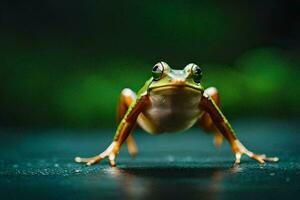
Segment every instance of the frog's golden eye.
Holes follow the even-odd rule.
[[[163,67],[162,63],[158,63],[153,67],[152,71],[152,75],[154,80],[159,80],[162,76],[164,71],[164,67]]]
[[[200,83],[202,76],[202,69],[198,66],[194,64],[191,69],[192,77],[195,83]]]

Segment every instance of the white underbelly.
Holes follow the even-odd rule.
[[[151,106],[143,112],[142,116],[139,117],[138,122],[140,124],[142,120],[144,124],[140,126],[146,131],[150,133],[155,133],[172,132],[185,130],[189,128],[195,124],[201,115],[202,111],[199,109],[199,105],[202,95],[199,91],[192,89],[182,89],[159,91],[151,91],[149,97],[150,95]]]

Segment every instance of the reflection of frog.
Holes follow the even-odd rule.
[[[131,132],[136,123],[146,131],[152,134],[159,134],[165,132],[171,132],[185,130],[189,128],[199,121],[205,130],[215,132],[215,144],[220,145],[224,136],[227,139],[231,146],[236,158],[235,164],[239,164],[241,156],[245,154],[261,163],[268,161],[278,161],[277,157],[267,157],[264,155],[257,155],[246,149],[244,145],[239,141],[229,123],[218,107],[219,103],[219,98],[217,90],[212,87],[204,90],[200,82],[202,75],[202,71],[200,67],[194,64],[189,64],[182,70],[173,70],[165,62],[159,62],[153,68],[152,73],[153,77],[149,79],[136,95],[131,89],[124,89],[121,94],[121,100],[119,106],[119,118],[120,122],[113,141],[109,147],[103,153],[91,158],[84,158],[76,157],[74,161],[86,163],[90,165],[100,161],[108,156],[111,165],[115,167],[115,158],[119,152],[121,146],[127,138],[128,151],[133,155],[137,153],[137,149],[134,141]]]

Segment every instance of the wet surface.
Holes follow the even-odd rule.
[[[224,143],[221,149],[215,149],[212,143],[212,137],[196,129],[180,134],[168,134],[157,136],[152,136],[140,131],[135,131],[135,138],[140,150],[139,154],[135,159],[129,156],[124,146],[117,160],[118,168],[110,168],[106,159],[102,163],[90,167],[74,163],[73,158],[78,155],[83,156],[90,156],[100,152],[108,145],[113,136],[113,130],[33,130],[2,130],[0,145],[0,192],[3,199],[35,199],[39,198],[56,199],[118,199],[157,199],[174,198],[197,199],[248,199],[259,198],[270,199],[297,198],[300,194],[300,136],[298,124],[278,122],[265,122],[241,121],[234,124],[240,138],[249,149],[257,152],[280,157],[280,162],[261,165],[245,157],[240,167],[233,167],[234,156],[232,155],[228,144]]]

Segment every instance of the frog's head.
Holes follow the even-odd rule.
[[[149,84],[149,89],[161,88],[165,87],[176,88],[174,87],[183,88],[190,88],[203,91],[203,87],[200,83],[202,76],[202,71],[200,67],[193,63],[188,64],[183,70],[175,70],[170,67],[167,63],[163,62],[160,62],[155,65],[154,66],[152,70],[152,75],[153,79],[150,85]]]

